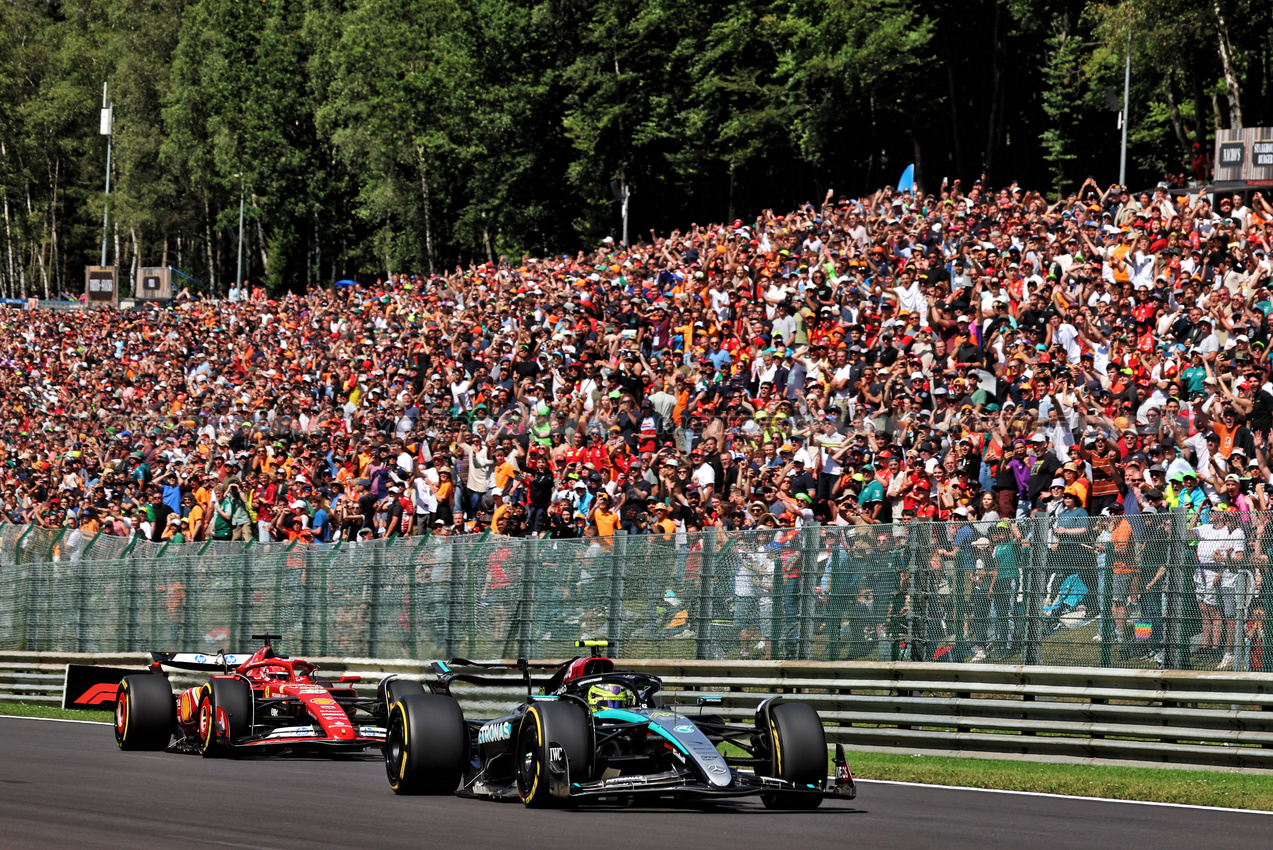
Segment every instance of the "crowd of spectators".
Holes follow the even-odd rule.
[[[246,282],[218,299],[182,297],[170,305],[66,312],[15,310],[2,316],[0,375],[4,519],[160,540],[350,540],[430,533],[568,537],[830,524],[885,524],[918,518],[996,520],[1047,512],[1074,516],[1225,503],[1245,511],[1269,508],[1265,442],[1273,417],[1268,355],[1273,207],[1260,194],[1211,196],[1086,185],[1055,203],[1015,185],[998,189],[956,182],[931,194],[882,191],[719,224],[568,255],[504,259],[440,274],[395,274],[375,282],[270,297]]]

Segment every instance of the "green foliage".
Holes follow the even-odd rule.
[[[115,111],[108,255],[123,271],[167,261],[223,292],[238,263],[239,193],[245,195],[244,274],[274,291],[398,271],[442,270],[458,262],[576,249],[619,232],[620,216],[609,185],[621,176],[631,188],[632,234],[759,212],[821,197],[828,185],[843,193],[869,191],[917,160],[917,173],[1048,183],[1061,192],[1087,173],[1113,180],[1118,137],[1103,101],[1104,86],[1120,86],[1128,31],[1132,34],[1131,164],[1139,182],[1182,167],[1192,142],[1207,144],[1215,126],[1228,126],[1240,91],[1247,125],[1273,124],[1273,74],[1267,73],[1273,6],[1251,0],[989,0],[980,4],[908,0],[730,0],[716,5],[647,0],[89,0],[77,4],[25,1],[0,4],[0,240],[0,295],[79,293],[84,263],[96,263],[101,246],[106,139],[97,133],[102,82],[108,82]],[[1226,32],[1232,61],[1221,64],[1219,33]]]

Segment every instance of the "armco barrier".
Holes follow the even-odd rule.
[[[1273,769],[1273,675],[1250,673],[1132,671],[1073,668],[904,663],[720,662],[639,660],[622,663],[624,667],[661,676],[667,701],[693,705],[706,693],[721,697],[721,704],[701,709],[740,721],[749,721],[761,700],[777,692],[813,704],[825,722],[829,740],[854,748],[893,752],[968,755],[1048,761]],[[66,662],[140,667],[149,659],[143,654],[0,653],[0,701],[51,702],[59,701]],[[412,678],[428,677],[428,664],[420,661],[356,658],[314,658],[321,670],[364,675],[364,689],[390,673]],[[494,714],[524,697],[524,688],[516,672],[504,674],[508,685],[496,688],[455,687],[466,712]]]

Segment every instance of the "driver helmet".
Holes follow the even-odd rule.
[[[632,705],[634,702],[633,695],[621,685],[615,684],[598,684],[590,687],[588,694],[588,702],[593,712],[608,708],[620,708]]]

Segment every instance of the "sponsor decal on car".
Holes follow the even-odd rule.
[[[268,738],[295,738],[316,737],[320,734],[311,726],[303,726],[299,727],[280,727],[269,734]]]
[[[358,729],[359,735],[363,737],[373,737],[384,738],[387,734],[387,730],[383,727],[367,726],[363,726]]]
[[[673,731],[677,733],[691,733],[695,731],[695,727],[691,725],[686,724],[684,725],[679,725],[674,727]]]
[[[323,705],[331,705],[335,704],[335,700],[328,698],[314,698],[310,700],[310,704]]]
[[[511,737],[511,722],[496,722],[484,725],[479,729],[478,738],[478,744],[487,744],[509,740]]]

